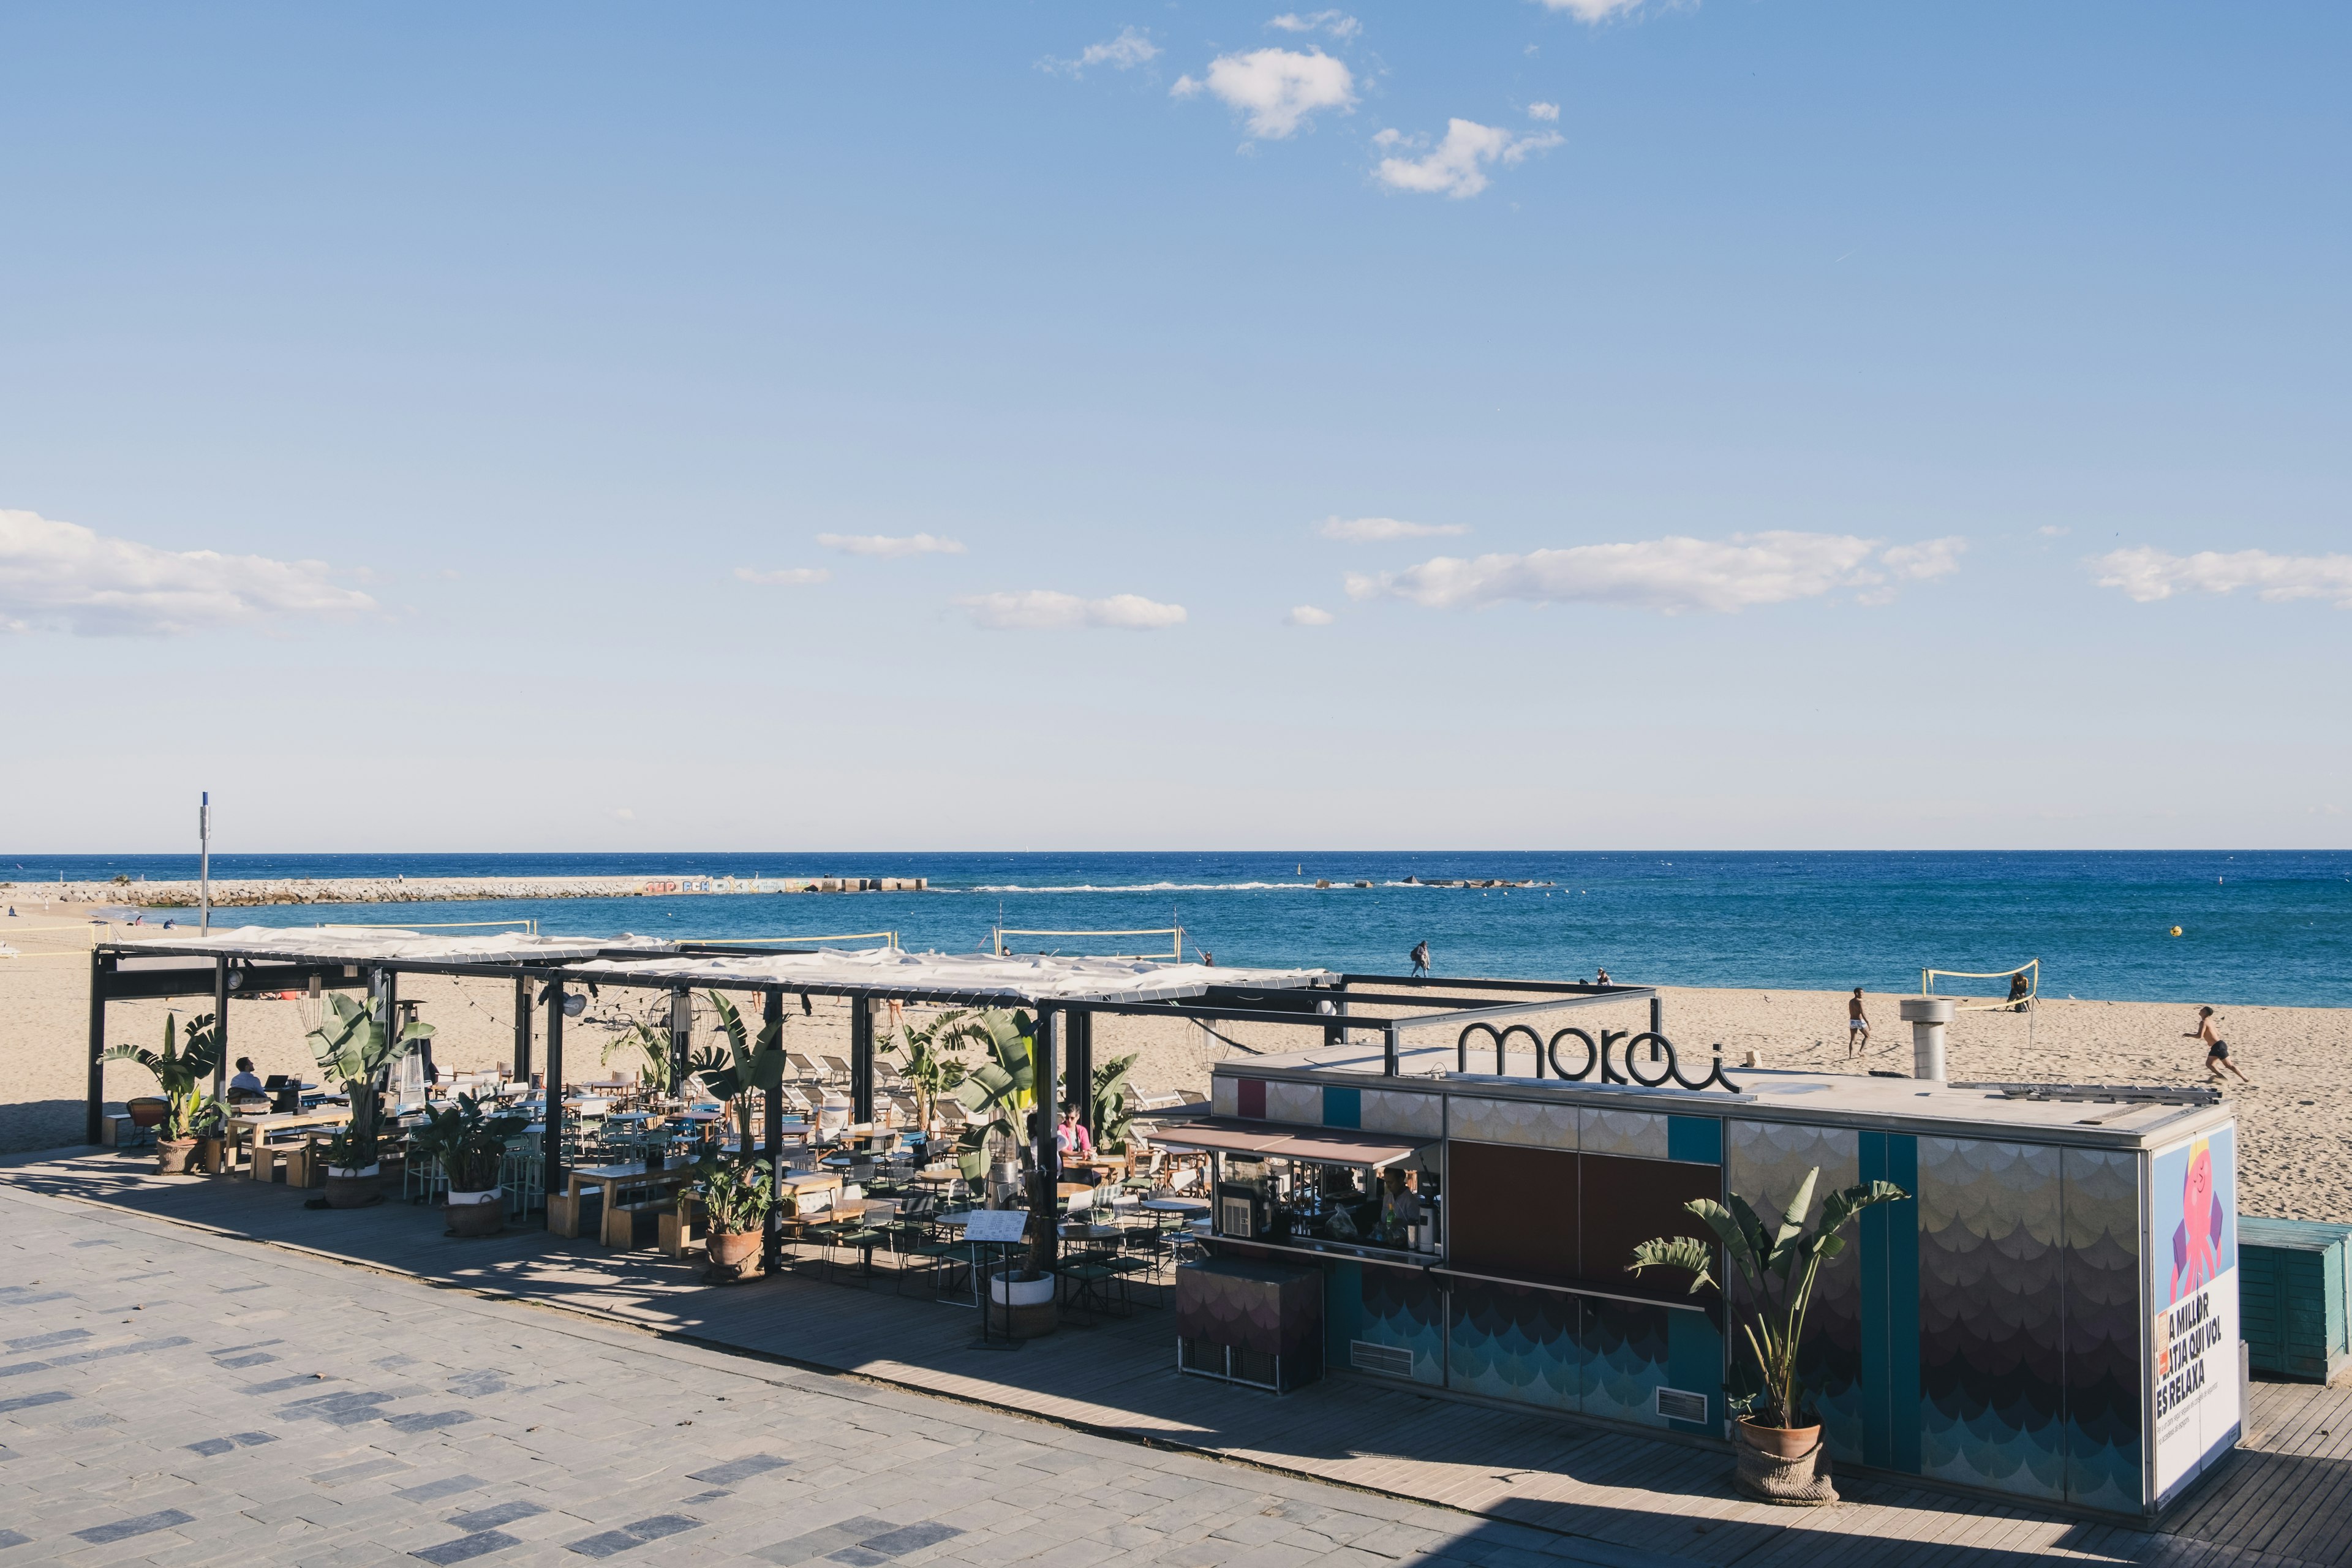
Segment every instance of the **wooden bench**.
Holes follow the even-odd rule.
[[[707,1224],[703,1206],[692,1194],[681,1192],[667,1212],[660,1215],[658,1222],[657,1247],[664,1255],[675,1258],[682,1258],[707,1242]]]
[[[604,1210],[601,1230],[602,1244],[609,1249],[635,1250],[657,1240],[662,1221],[666,1218],[674,1219],[676,1201],[670,1196],[628,1204],[607,1204]]]

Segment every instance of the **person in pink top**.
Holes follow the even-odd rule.
[[[1066,1158],[1091,1159],[1095,1153],[1089,1131],[1078,1119],[1078,1108],[1076,1102],[1065,1102],[1062,1112],[1062,1118],[1055,1135],[1058,1152]]]

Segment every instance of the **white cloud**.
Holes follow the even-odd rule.
[[[1383,517],[1367,517],[1344,520],[1334,515],[1319,525],[1317,531],[1324,538],[1351,543],[1375,542],[1407,538],[1458,536],[1470,532],[1468,525],[1456,523],[1442,524],[1418,523]]]
[[[1531,154],[1560,145],[1564,140],[1559,133],[1548,132],[1523,135],[1454,117],[1444,140],[1419,158],[1383,157],[1374,173],[1381,184],[1399,191],[1445,195],[1457,200],[1475,196],[1490,184],[1484,170],[1496,163],[1516,164]],[[1381,147],[1419,147],[1426,143],[1391,130],[1382,132],[1373,139]]]
[[[1644,0],[1540,0],[1547,9],[1569,14],[1577,19],[1591,24],[1596,24],[1616,15],[1634,11]]]
[[[733,568],[732,576],[748,584],[770,586],[797,586],[821,584],[830,580],[830,571],[824,568],[797,567],[763,571],[746,566]]]
[[[2098,586],[2118,588],[2136,602],[2148,603],[2188,592],[2227,594],[2242,587],[2252,588],[2263,601],[2278,602],[2304,599],[2331,599],[2338,608],[2352,608],[2352,554],[2283,555],[2257,549],[2223,552],[2207,551],[2183,556],[2149,546],[2114,551],[2092,560]]]
[[[0,510],[0,630],[19,632],[55,626],[83,635],[166,635],[259,621],[280,616],[356,614],[375,611],[377,603],[367,595],[332,584],[326,563],[201,551],[174,552],[100,534],[87,527],[47,519],[30,511]]]
[[[2049,538],[2063,537],[2070,532],[2070,528],[2061,525],[2042,525],[2036,531],[2042,536]]]
[[[1560,113],[1559,105],[1542,101],[1529,104],[1527,111],[1531,118],[1546,121],[1558,121]]]
[[[1137,595],[1124,594],[1094,600],[1045,589],[962,596],[953,602],[967,611],[975,625],[989,629],[1064,630],[1097,627],[1135,630],[1162,629],[1184,623],[1188,615],[1181,605],[1158,603]]]
[[[1324,109],[1348,110],[1356,102],[1352,74],[1345,64],[1317,50],[1301,53],[1270,47],[1247,53],[1220,56],[1207,68],[1204,80],[1184,76],[1171,88],[1171,95],[1189,99],[1205,90],[1244,116],[1251,135],[1283,140],[1299,131],[1312,113]]]
[[[610,814],[613,818],[618,821],[634,821],[635,815],[632,808],[625,807],[611,808]]]
[[[1671,614],[1696,610],[1731,613],[1744,608],[1819,597],[1843,588],[1863,589],[1864,598],[1884,599],[1896,582],[1937,576],[1956,569],[1963,542],[1953,538],[1885,549],[1881,542],[1852,536],[1777,531],[1710,541],[1679,537],[1464,559],[1439,557],[1397,573],[1348,575],[1346,588],[1354,598],[1398,597],[1432,608],[1475,608],[1507,601],[1615,605]]]
[[[1128,26],[1115,38],[1086,47],[1073,60],[1047,56],[1036,62],[1040,69],[1077,78],[1087,68],[1107,65],[1115,69],[1126,70],[1149,62],[1161,52],[1145,33]]]
[[[816,536],[816,542],[820,546],[862,556],[891,558],[925,554],[963,554],[966,547],[960,542],[923,532],[909,536],[865,535],[859,536],[823,533]]]
[[[1295,34],[1320,31],[1336,39],[1346,41],[1360,33],[1361,24],[1358,19],[1337,9],[1327,9],[1307,14],[1287,13],[1272,17],[1266,26]]]
[[[1313,605],[1299,605],[1292,608],[1285,617],[1286,624],[1296,626],[1315,627],[1330,626],[1336,618],[1332,613]]]

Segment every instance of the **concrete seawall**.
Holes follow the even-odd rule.
[[[214,908],[290,904],[330,904],[504,900],[928,891],[927,878],[717,877],[653,877],[214,879],[210,888]],[[0,887],[0,898],[13,903],[81,904],[163,909],[197,908],[199,885],[194,881],[129,881],[26,882]]]

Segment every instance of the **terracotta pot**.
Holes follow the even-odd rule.
[[[1820,1444],[1822,1429],[1819,1425],[1800,1428],[1789,1428],[1761,1425],[1748,1417],[1741,1417],[1738,1423],[1742,1439],[1758,1451],[1779,1462],[1787,1463],[1804,1458],[1816,1450]]]
[[[159,1140],[157,1146],[157,1173],[164,1174],[187,1173],[191,1161],[199,1149],[199,1141],[193,1138]]]
[[[367,1205],[378,1200],[380,1185],[380,1164],[373,1164],[355,1170],[327,1166],[324,1185],[324,1197],[330,1208],[354,1208]]]
[[[740,1268],[760,1256],[764,1234],[761,1229],[730,1233],[712,1232],[707,1239],[707,1254],[711,1266],[721,1269]]]
[[[483,1192],[472,1193],[452,1191],[448,1194],[446,1215],[448,1235],[470,1238],[492,1235],[502,1229],[505,1222],[505,1208],[502,1188],[494,1187]]]

